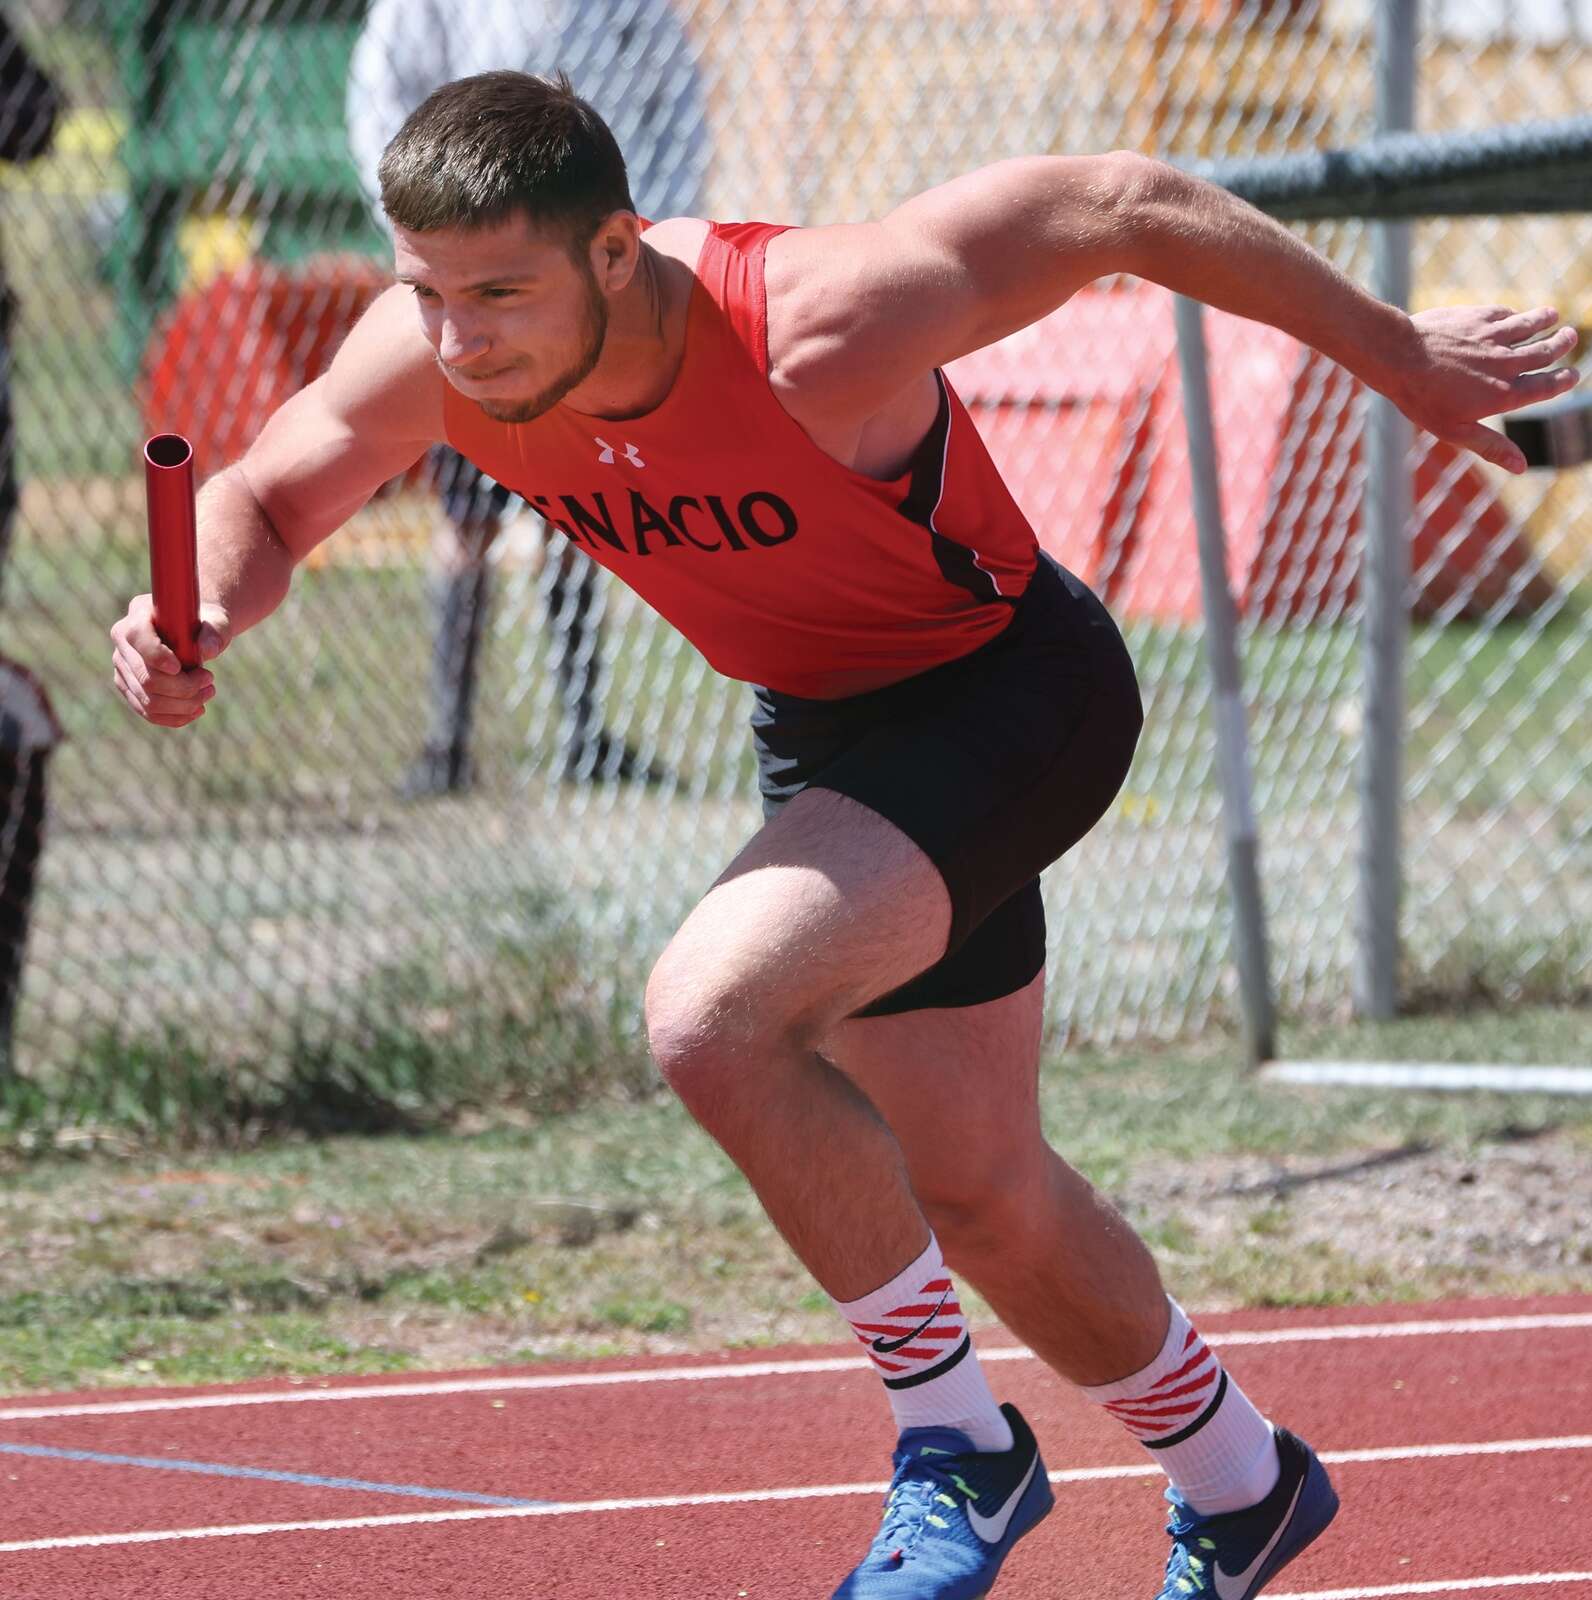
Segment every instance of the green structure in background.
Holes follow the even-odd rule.
[[[225,217],[247,227],[255,255],[287,263],[324,250],[383,254],[386,240],[372,221],[347,149],[343,107],[350,56],[363,19],[366,0],[112,0],[108,12],[129,117],[122,153],[127,176],[127,204],[107,266],[117,299],[116,356],[121,371],[135,374],[155,319],[183,287],[179,229],[190,218]]]

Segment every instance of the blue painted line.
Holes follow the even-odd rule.
[[[543,1507],[554,1503],[405,1484],[396,1484],[168,1458],[143,1457],[13,1443],[0,1443],[0,1453],[50,1459],[138,1467],[214,1476],[281,1482],[313,1487],[332,1488],[504,1507]]]

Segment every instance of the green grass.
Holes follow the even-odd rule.
[[[174,1383],[243,1382],[252,1378],[310,1376],[332,1371],[344,1374],[374,1374],[408,1370],[417,1363],[402,1351],[353,1342],[332,1332],[321,1318],[303,1315],[275,1316],[265,1315],[204,1324],[172,1318],[70,1320],[65,1326],[47,1320],[0,1336],[7,1352],[0,1381],[13,1390],[68,1388],[81,1384],[88,1373],[110,1383]]]
[[[24,1151],[92,1140],[190,1146],[245,1145],[282,1134],[409,1133],[451,1124],[482,1107],[514,1107],[522,1114],[549,1115],[596,1102],[650,1097],[658,1085],[633,1022],[639,1010],[634,994],[619,984],[605,998],[588,983],[594,957],[588,943],[548,896],[525,901],[512,933],[487,942],[484,956],[465,969],[438,948],[373,973],[361,987],[361,1015],[316,1017],[308,1008],[293,1022],[286,1045],[243,1043],[220,1049],[214,1034],[172,1023],[155,1033],[105,1025],[76,1037],[71,1051],[40,1072],[0,1078],[0,1144]]]
[[[449,1131],[266,1139],[253,1149],[143,1150],[102,1143],[79,1155],[0,1156],[0,1226],[14,1246],[0,1263],[0,1390],[368,1372],[652,1350],[746,1348],[835,1337],[832,1311],[770,1227],[736,1169],[673,1101],[655,1097],[540,1114],[509,1102],[462,1112]],[[1454,1267],[1310,1232],[1303,1206],[1320,1185],[1231,1184],[1253,1170],[1326,1175],[1371,1153],[1432,1151],[1483,1173],[1508,1150],[1559,1151],[1568,1171],[1592,1162],[1592,1103],[1568,1098],[1281,1089],[1254,1083],[1231,1044],[1214,1039],[1194,1048],[1051,1056],[1043,1071],[1042,1110],[1049,1136],[1076,1165],[1122,1203],[1153,1244],[1177,1293],[1198,1304],[1354,1304],[1443,1293],[1567,1289],[1586,1282],[1585,1244],[1566,1238],[1562,1267],[1525,1269],[1505,1242]],[[1446,1022],[1424,1018],[1371,1030],[1294,1030],[1284,1041],[1289,1053],[1562,1060],[1585,1035],[1586,1012],[1539,1008]],[[1377,1167],[1367,1181],[1381,1232],[1411,1232]]]
[[[1592,632],[1579,599],[1542,628],[1534,622],[1506,622],[1488,631],[1463,626],[1420,631],[1412,651],[1408,691],[1409,705],[1426,711],[1413,725],[1405,768],[1418,773],[1439,793],[1464,795],[1464,814],[1474,816],[1509,800],[1528,771],[1533,794],[1571,794],[1586,780],[1586,742],[1573,736],[1584,720],[1584,687],[1592,676]],[[1575,806],[1552,808],[1547,824],[1567,829],[1586,825],[1584,804],[1578,818]]]

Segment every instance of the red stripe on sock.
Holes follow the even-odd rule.
[[[962,1314],[959,1302],[954,1299],[948,1299],[943,1305],[936,1301],[931,1301],[920,1304],[911,1304],[893,1308],[884,1314],[891,1318],[911,1318],[916,1319],[936,1314],[949,1316]]]
[[[1201,1344],[1198,1352],[1181,1366],[1163,1377],[1153,1384],[1148,1392],[1153,1394],[1157,1390],[1180,1379],[1198,1367],[1201,1362],[1209,1358],[1209,1350]]]
[[[1219,1369],[1214,1366],[1209,1372],[1183,1385],[1163,1391],[1152,1391],[1140,1400],[1128,1400],[1109,1403],[1112,1409],[1122,1406],[1140,1406],[1157,1405],[1166,1401],[1206,1390],[1216,1385]]]
[[[933,1326],[917,1329],[895,1326],[855,1324],[854,1328],[858,1341],[871,1349],[875,1341],[869,1334],[900,1336],[911,1335],[917,1339],[952,1341],[961,1338],[966,1330],[961,1324],[945,1327]]]
[[[1189,1404],[1154,1408],[1140,1406],[1118,1410],[1113,1408],[1110,1414],[1123,1421],[1137,1420],[1141,1421],[1162,1418],[1174,1418],[1198,1409],[1209,1401],[1210,1393],[1205,1393]]]
[[[949,1339],[959,1337],[963,1331],[962,1323],[958,1322],[948,1328],[935,1325],[919,1329],[907,1324],[852,1324],[857,1337],[862,1343],[871,1343],[870,1335],[901,1337],[909,1334],[916,1337]]]
[[[890,1334],[891,1338],[898,1338],[903,1333],[917,1333],[917,1323],[903,1316],[900,1322],[855,1322],[850,1325],[860,1340],[871,1333]],[[936,1326],[946,1318],[936,1317],[932,1326]],[[960,1324],[961,1317],[953,1317],[948,1319]]]
[[[1136,1435],[1156,1435],[1168,1433],[1186,1425],[1192,1425],[1193,1418],[1172,1417],[1167,1419],[1154,1421],[1143,1419],[1118,1418],[1118,1421]]]
[[[1169,1393],[1115,1401],[1106,1403],[1106,1408],[1114,1412],[1125,1410],[1144,1412],[1152,1412],[1168,1409],[1175,1397]],[[1204,1383],[1194,1386],[1195,1393],[1214,1387],[1214,1380],[1209,1383]]]
[[[1140,1404],[1134,1404],[1120,1410],[1115,1406],[1109,1407],[1115,1415],[1124,1420],[1132,1419],[1145,1420],[1161,1417],[1175,1417],[1202,1409],[1203,1401],[1197,1400],[1190,1403],[1171,1406],[1159,1406],[1153,1407]]]

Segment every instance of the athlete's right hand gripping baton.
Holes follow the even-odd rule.
[[[157,632],[186,668],[198,667],[199,598],[193,454],[189,441],[181,435],[168,433],[151,436],[144,448],[153,619]]]

